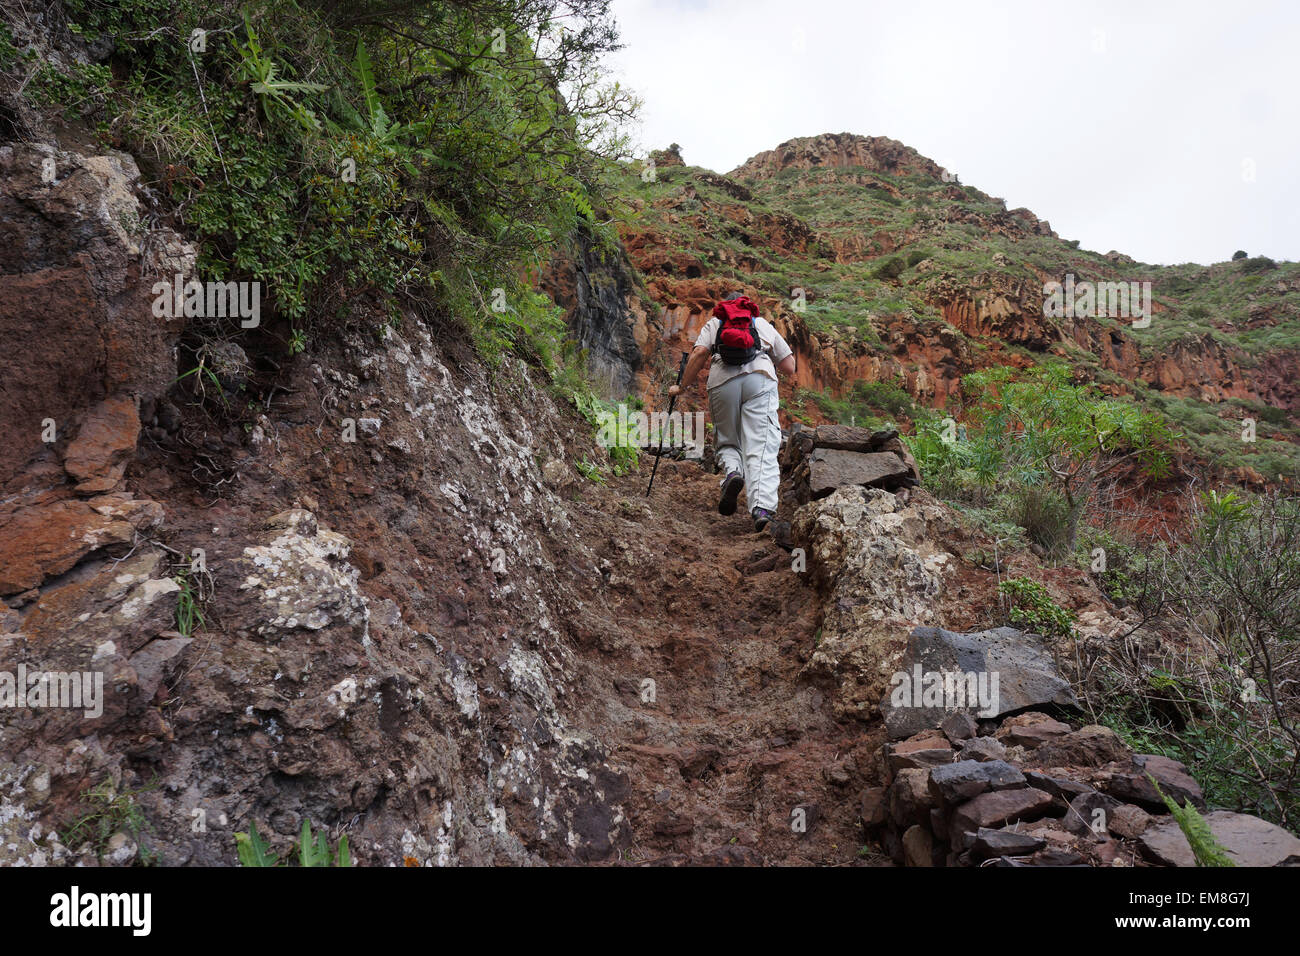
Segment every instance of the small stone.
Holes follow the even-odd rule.
[[[1053,777],[1038,771],[1029,770],[1024,772],[1026,780],[1029,786],[1042,790],[1054,796],[1059,797],[1066,803],[1083,793],[1093,792],[1094,788],[1081,782],[1061,778]]]
[[[929,831],[920,825],[913,825],[905,831],[902,840],[906,866],[919,867],[929,867],[933,865],[933,839]]]
[[[947,737],[954,744],[976,737],[976,723],[973,717],[967,712],[955,712],[944,719],[941,725],[941,729]]]
[[[1167,813],[1167,808],[1160,796],[1147,778],[1147,773],[1152,776],[1164,794],[1180,806],[1190,800],[1198,809],[1205,809],[1205,801],[1200,786],[1191,776],[1186,766],[1175,760],[1157,755],[1134,755],[1131,762],[1132,772],[1113,775],[1107,788],[1111,794],[1123,801],[1135,804],[1157,813]]]
[[[1122,838],[1133,839],[1139,837],[1153,821],[1150,814],[1138,807],[1128,804],[1122,804],[1111,812],[1107,821],[1107,827],[1112,834]]]
[[[840,487],[857,485],[887,487],[899,487],[901,482],[909,476],[909,468],[893,453],[864,453],[826,449],[815,449],[809,460],[809,486],[812,497],[821,498],[829,495]]]
[[[1005,855],[1012,856],[1027,855],[1047,846],[1045,841],[1030,834],[1004,829],[979,828],[976,833],[971,849],[972,858],[977,861]]]
[[[887,790],[882,787],[871,787],[863,791],[860,800],[860,815],[864,826],[869,827],[879,826],[885,823],[887,815]]]
[[[1076,795],[1070,802],[1068,810],[1062,822],[1067,829],[1079,835],[1090,835],[1105,839],[1108,832],[1110,817],[1121,805],[1118,801],[1108,795],[1093,791]]]
[[[1020,745],[1032,750],[1046,743],[1071,733],[1068,725],[1040,714],[1035,714],[1039,719],[1032,722],[1017,723],[1017,718],[1013,718],[1005,723],[996,736],[1006,745]]]
[[[1057,766],[1098,767],[1129,757],[1131,752],[1115,732],[1103,726],[1090,725],[1061,737],[1046,740],[1039,745],[1034,760],[1044,766]]]
[[[959,755],[961,760],[971,759],[981,761],[1004,760],[1007,754],[1006,748],[994,738],[989,736],[979,736],[962,742]]]
[[[120,866],[125,865],[135,857],[137,852],[136,844],[124,833],[118,832],[110,837],[105,847],[104,860],[111,865]]]
[[[916,823],[928,822],[929,810],[934,806],[935,800],[928,787],[929,771],[917,769],[904,769],[897,774],[889,789],[889,806],[890,816],[896,826],[901,828]]]

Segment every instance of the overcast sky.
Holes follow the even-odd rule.
[[[1166,2],[1036,2],[816,0],[613,0],[625,47],[610,60],[616,75],[645,99],[639,142],[645,151],[677,141],[687,162],[724,172],[792,137],[842,131],[897,138],[984,191],[1046,218],[1058,234],[1099,252],[1117,249],[1149,263],[1221,262],[1239,248],[1280,260],[1300,257],[1300,2]]]

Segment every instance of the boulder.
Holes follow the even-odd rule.
[[[1300,839],[1283,828],[1254,816],[1228,811],[1213,811],[1204,817],[1215,838],[1239,866],[1267,867],[1300,864]],[[1176,821],[1171,820],[1146,829],[1139,838],[1139,843],[1146,855],[1155,862],[1170,866],[1189,867],[1197,865],[1191,848]]]
[[[814,499],[827,496],[840,487],[858,485],[889,489],[901,487],[903,480],[909,477],[909,469],[898,456],[891,453],[865,453],[828,449],[814,449],[809,459],[809,492]]]
[[[1041,705],[1078,706],[1069,684],[1059,675],[1041,637],[1009,627],[980,632],[961,633],[930,626],[919,626],[911,632],[900,670],[906,681],[896,686],[880,704],[890,739],[906,738],[925,728],[939,727],[953,711],[963,711],[977,717],[989,718]]]

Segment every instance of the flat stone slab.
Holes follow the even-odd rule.
[[[1037,706],[1050,705],[1078,707],[1078,702],[1068,683],[1059,675],[1042,638],[1007,626],[983,632],[961,633],[930,626],[920,626],[911,633],[899,673],[891,683],[891,690],[880,704],[889,737],[896,740],[914,735],[923,729],[938,728],[951,713],[962,710],[976,717],[991,718]],[[969,700],[973,688],[977,700]],[[988,706],[978,698],[983,693]]]
[[[1265,867],[1300,864],[1300,839],[1283,828],[1254,816],[1227,811],[1215,811],[1203,815],[1212,833],[1238,866]],[[1172,866],[1191,867],[1197,865],[1191,848],[1176,821],[1171,820],[1146,829],[1138,839],[1143,850],[1157,862]]]
[[[980,828],[993,828],[1018,820],[1033,820],[1043,815],[1052,803],[1052,797],[1043,791],[1031,788],[994,791],[983,793],[957,808],[953,813],[949,827],[949,834],[969,835],[971,843]]]
[[[982,828],[976,831],[976,838],[971,849],[973,860],[980,861],[993,857],[1026,855],[1045,848],[1046,841],[1029,834],[1009,830]]]
[[[880,450],[884,444],[897,437],[899,433],[894,429],[888,429],[873,431],[863,428],[836,424],[818,426],[813,433],[813,446],[819,448],[863,452],[872,452]]]
[[[982,762],[971,759],[949,764],[934,769],[931,773],[929,783],[930,791],[945,803],[951,805],[961,803],[987,791],[1025,787],[1025,777],[1017,768],[1001,760]]]
[[[827,496],[839,488],[849,486],[899,487],[911,475],[908,467],[896,454],[885,452],[864,453],[835,449],[815,448],[809,459],[809,492],[814,499]]]

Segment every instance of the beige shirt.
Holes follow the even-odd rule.
[[[777,382],[777,376],[774,363],[779,363],[792,354],[792,350],[770,322],[761,317],[756,317],[755,323],[763,350],[750,362],[741,366],[731,366],[721,361],[715,354],[712,358],[706,386],[711,389],[737,376],[757,371]],[[712,349],[716,335],[721,323],[717,317],[711,317],[702,328],[695,342],[697,348]]]

